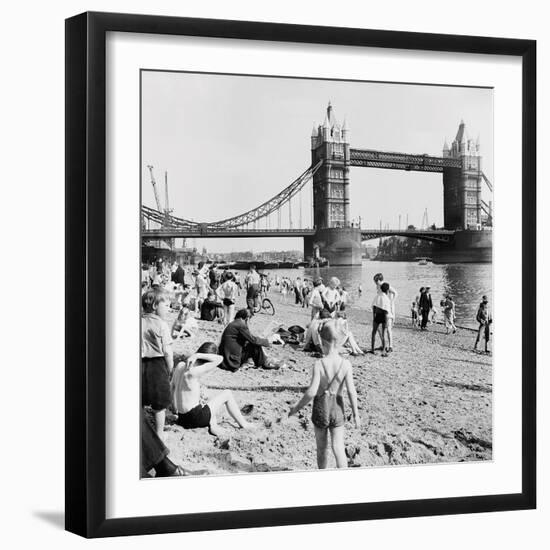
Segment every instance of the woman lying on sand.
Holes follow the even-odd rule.
[[[338,355],[339,331],[335,321],[331,320],[325,323],[321,329],[320,334],[323,351],[325,357],[314,364],[310,385],[299,402],[292,407],[289,412],[289,417],[295,414],[313,399],[312,420],[315,430],[318,469],[323,469],[327,467],[328,435],[330,431],[332,449],[338,469],[347,467],[347,462],[344,443],[344,428],[345,418],[343,396],[343,390],[345,385],[349,397],[356,428],[360,426],[357,398],[350,361],[344,359]]]
[[[203,405],[200,402],[201,379],[221,364],[223,357],[218,354],[217,346],[213,343],[206,342],[185,362],[180,362],[175,369],[172,381],[174,403],[178,417],[177,423],[186,429],[190,429],[207,427],[210,434],[219,437],[221,433],[216,420],[216,413],[224,404],[230,416],[244,429],[250,429],[254,426],[247,422],[242,415],[238,405],[230,390],[224,390]]]

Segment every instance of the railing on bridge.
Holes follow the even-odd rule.
[[[459,159],[426,155],[419,155],[362,149],[352,149],[350,151],[350,162],[351,166],[371,167],[375,168],[396,169],[411,171],[438,172],[443,172],[444,168],[461,168],[461,160]]]
[[[455,230],[437,229],[420,230],[418,229],[413,230],[391,229],[362,229],[361,234],[362,240],[367,240],[377,238],[395,236],[400,236],[435,242],[448,243],[453,237],[455,233]]]

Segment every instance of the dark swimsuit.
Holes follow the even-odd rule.
[[[337,380],[343,365],[343,358],[342,360],[339,369],[331,381],[327,386],[324,392],[320,395],[316,395],[313,402],[312,415],[312,422],[317,428],[326,429],[332,427],[339,427],[344,425],[345,421],[343,396],[337,393],[331,391],[334,383]],[[325,366],[322,359],[321,364],[325,373],[328,378]]]
[[[198,404],[197,406],[185,413],[179,413],[177,423],[186,429],[191,429],[207,427],[210,425],[211,415],[211,411],[208,405],[202,405]]]

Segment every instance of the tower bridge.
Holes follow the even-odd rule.
[[[399,236],[435,242],[445,261],[490,261],[492,246],[492,206],[481,199],[484,183],[492,193],[492,185],[483,172],[479,138],[475,142],[466,135],[465,123],[461,121],[455,138],[450,146],[445,142],[441,157],[424,154],[415,154],[350,148],[348,124],[337,122],[329,102],[323,123],[314,127],[311,136],[311,165],[282,191],[259,206],[239,215],[214,222],[196,222],[142,206],[142,240],[183,238],[294,237],[304,237],[304,256],[309,257],[322,256],[327,258],[331,265],[360,265],[362,253],[361,242],[370,239],[391,236]],[[444,229],[364,229],[350,219],[349,181],[351,166],[360,167],[438,173],[442,173],[444,212]]]

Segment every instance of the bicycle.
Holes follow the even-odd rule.
[[[271,300],[264,295],[266,294],[262,292],[257,298],[254,305],[253,312],[256,313],[260,313],[260,312],[271,315],[275,315],[275,309],[273,304]]]

